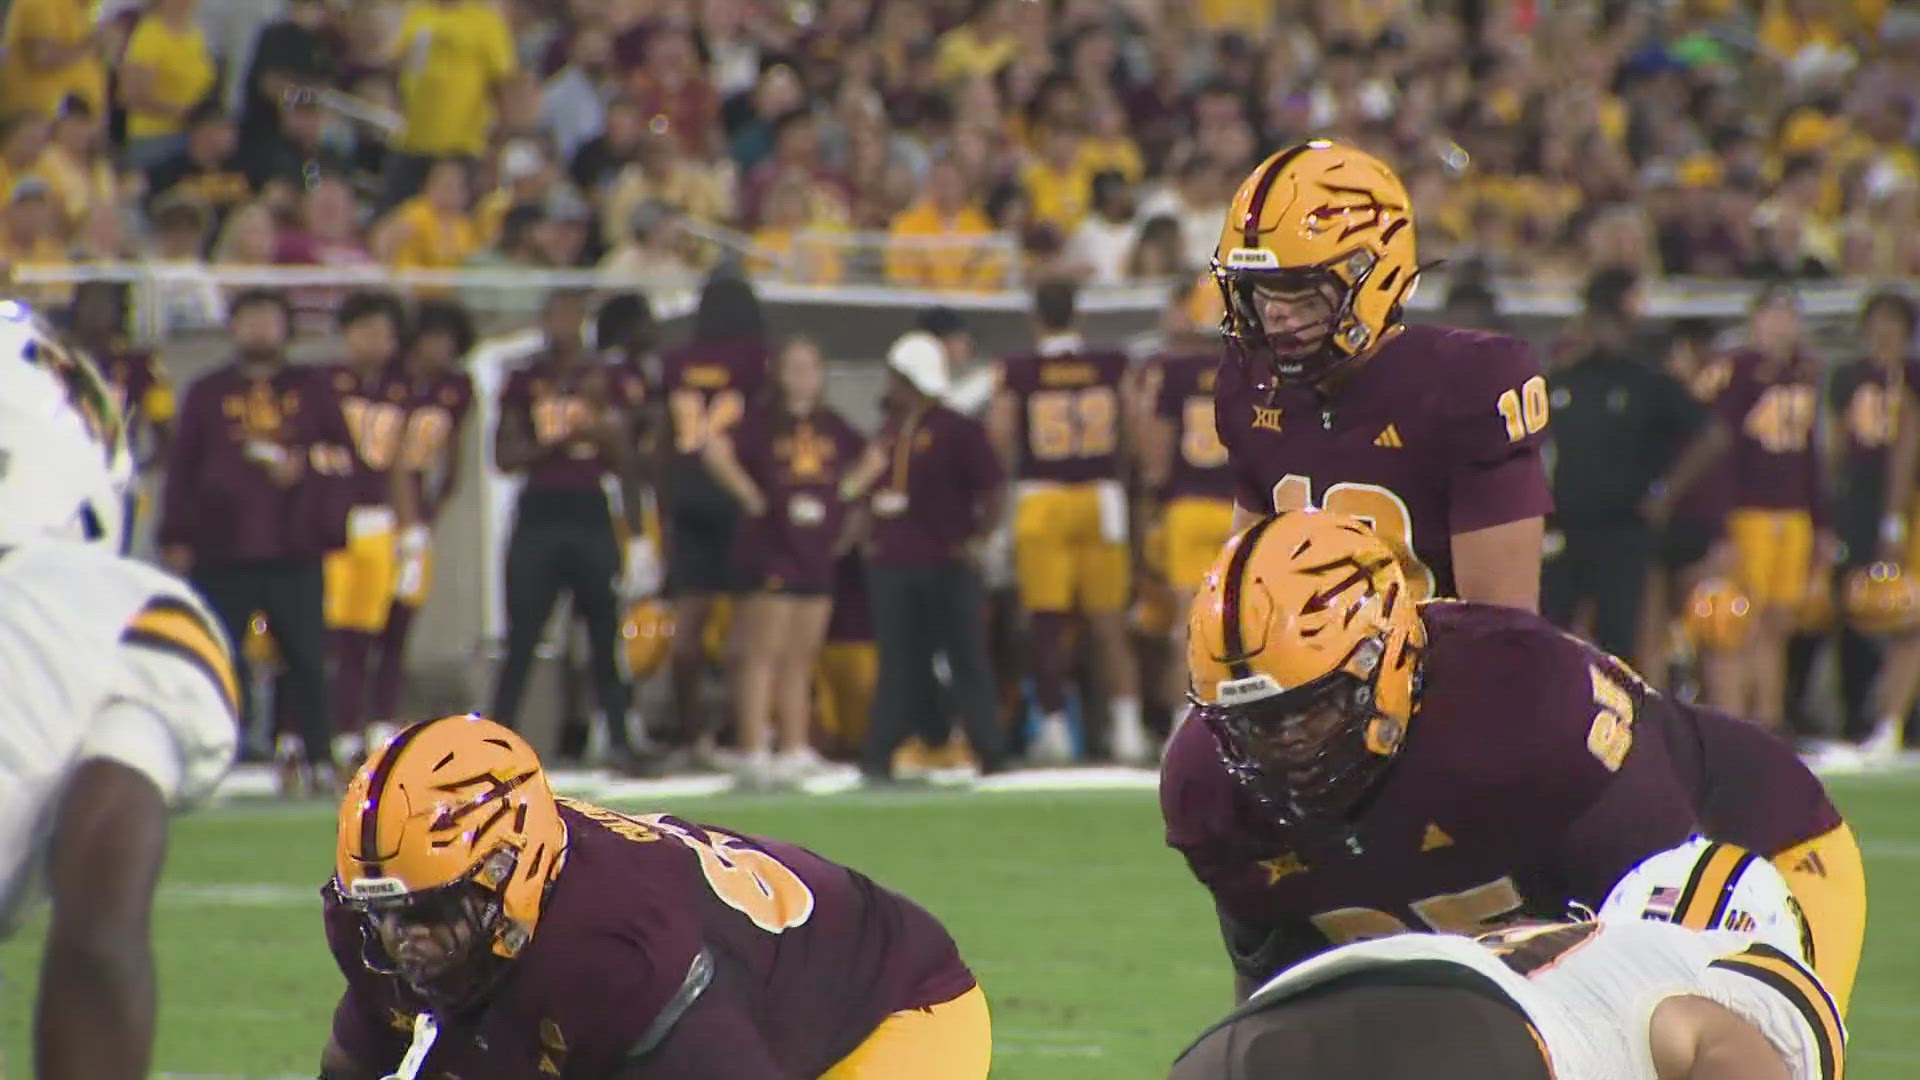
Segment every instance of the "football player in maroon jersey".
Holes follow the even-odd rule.
[[[1547,385],[1527,344],[1499,333],[1403,323],[1403,309],[1418,277],[1413,209],[1403,184],[1384,162],[1347,144],[1315,140],[1274,153],[1249,175],[1231,202],[1213,264],[1227,309],[1223,327],[1229,350],[1215,385],[1216,426],[1237,483],[1237,528],[1267,513],[1317,506],[1367,519],[1405,563],[1413,597],[1452,596],[1537,610],[1544,520],[1552,502],[1539,453],[1549,415]]]
[[[946,930],[929,912],[862,875],[794,845],[657,814],[636,817],[554,796],[539,758],[518,734],[476,716],[450,716],[404,728],[355,778],[339,810],[334,878],[323,888],[326,936],[346,984],[320,1064],[325,1080],[403,1077],[505,1080],[547,1076],[602,1080],[864,1080],[985,1080],[992,1052],[987,1001]]]
[[[1818,782],[1786,745],[1746,722],[1666,699],[1618,660],[1515,607],[1459,601],[1414,602],[1401,559],[1366,523],[1342,513],[1298,511],[1262,519],[1232,538],[1211,570],[1191,612],[1189,659],[1196,708],[1167,749],[1160,786],[1168,840],[1214,897],[1237,974],[1253,983],[1331,946],[1420,927],[1448,933],[1478,933],[1516,915],[1558,919],[1576,901],[1596,908],[1627,869],[1699,832],[1765,855],[1789,882],[1813,929],[1818,972],[1844,1008],[1863,940],[1866,886],[1857,842]]]

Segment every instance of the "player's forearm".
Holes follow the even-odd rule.
[[[35,1031],[36,1076],[41,1080],[143,1080],[148,1075],[155,1023],[155,979],[152,952],[145,929],[118,933],[62,927],[57,918],[43,958]]]
[[[1668,499],[1684,496],[1720,459],[1731,446],[1731,435],[1719,420],[1711,420],[1706,427],[1683,452],[1665,479],[1664,488]]]

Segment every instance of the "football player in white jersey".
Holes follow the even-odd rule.
[[[1833,1001],[1811,971],[1811,934],[1786,882],[1766,860],[1731,845],[1697,840],[1651,858],[1617,884],[1598,916],[1576,922],[1523,925],[1475,938],[1410,933],[1338,948],[1287,970],[1194,1044],[1173,1067],[1172,1080],[1243,1080],[1299,1076],[1327,1080],[1836,1080],[1844,1075],[1845,1032]]]
[[[21,304],[0,301],[0,688],[0,937],[12,930],[32,899],[45,894],[52,907],[36,1007],[32,1075],[42,1080],[143,1080],[149,1074],[156,996],[148,917],[166,846],[168,811],[208,795],[230,766],[235,748],[237,688],[230,649],[220,627],[189,586],[164,572],[122,556],[124,494],[133,476],[121,416],[93,361],[66,345]]]

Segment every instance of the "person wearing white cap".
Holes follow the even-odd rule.
[[[870,783],[890,781],[893,752],[937,701],[933,657],[944,652],[951,672],[952,696],[984,775],[1000,768],[1001,742],[981,617],[982,591],[973,555],[998,518],[1004,478],[983,426],[940,402],[950,383],[946,352],[934,335],[918,330],[902,336],[889,348],[885,422],[845,484],[848,496],[867,495],[873,523],[868,555],[870,600],[879,655],[879,674],[861,769]]]

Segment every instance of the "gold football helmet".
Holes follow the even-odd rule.
[[[1851,572],[1846,579],[1845,604],[1847,622],[1861,633],[1872,636],[1900,636],[1920,627],[1920,581],[1906,574],[1897,563],[1876,562]]]
[[[1358,518],[1308,509],[1258,521],[1230,540],[1209,572],[1190,612],[1189,658],[1195,713],[1212,727],[1229,769],[1252,796],[1287,823],[1325,825],[1343,819],[1361,802],[1401,747],[1416,707],[1426,629],[1393,551]]]
[[[1365,356],[1399,331],[1403,307],[1419,277],[1413,212],[1405,186],[1386,163],[1350,145],[1315,139],[1283,150],[1261,162],[1238,188],[1228,211],[1211,268],[1226,307],[1223,335],[1260,368],[1256,382],[1320,383],[1334,370]],[[1319,321],[1296,325],[1268,325],[1263,294],[1296,295],[1319,293],[1329,304],[1329,313]]]
[[[514,731],[470,713],[445,717],[405,727],[372,754],[350,782],[338,814],[335,889],[342,903],[361,912],[368,922],[368,966],[404,977],[437,1008],[453,1008],[477,999],[491,984],[503,961],[517,956],[535,932],[549,888],[556,879],[567,847],[567,832],[543,768],[533,748]],[[424,977],[391,955],[382,941],[418,926],[459,926],[460,952]]]

